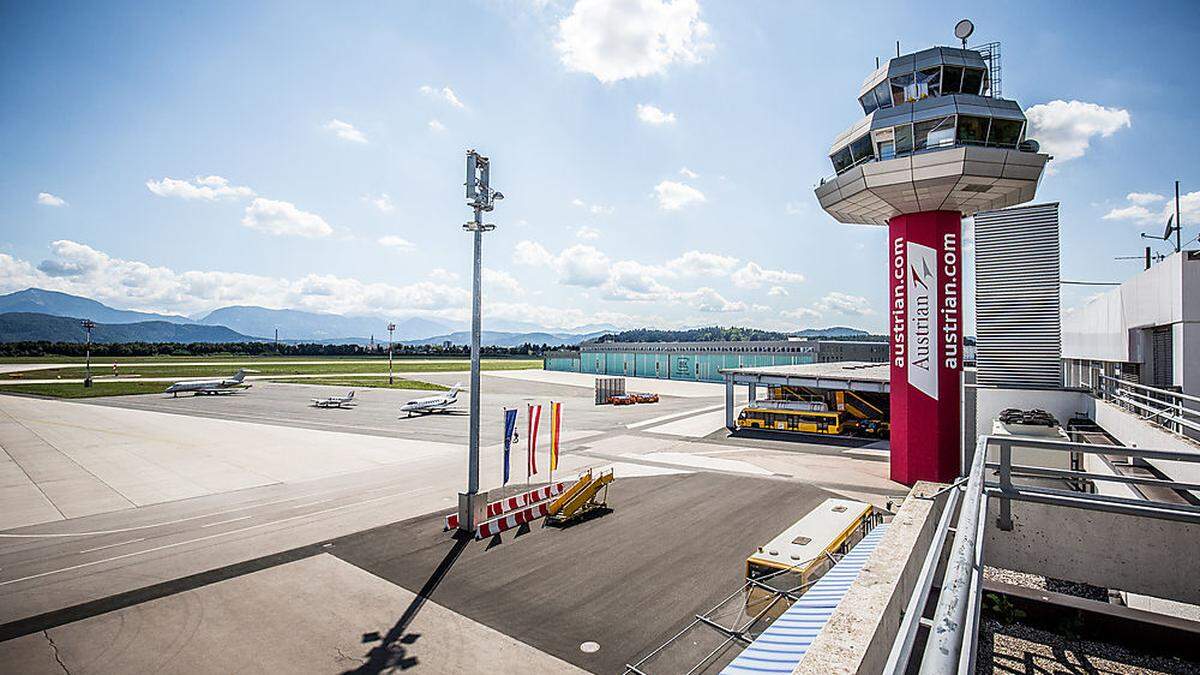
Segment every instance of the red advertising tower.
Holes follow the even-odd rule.
[[[1025,139],[1026,118],[1016,102],[999,97],[999,44],[966,49],[969,21],[956,30],[964,48],[937,47],[897,57],[878,69],[864,82],[859,99],[865,116],[836,140],[830,154],[837,175],[822,181],[815,191],[823,209],[842,223],[888,225],[888,328],[890,339],[891,478],[907,485],[920,480],[948,482],[960,474],[960,387],[963,359],[962,218],[1032,200],[1048,156],[1038,152],[1038,143]]]

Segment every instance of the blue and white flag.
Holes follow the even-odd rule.
[[[505,419],[503,473],[503,485],[508,483],[510,475],[510,453],[512,440],[515,432],[515,427],[517,419],[517,409],[504,409]]]

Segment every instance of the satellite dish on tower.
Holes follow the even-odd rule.
[[[962,41],[963,48],[966,48],[967,40],[973,33],[974,29],[973,23],[968,19],[963,19],[958,22],[954,29],[955,36]]]

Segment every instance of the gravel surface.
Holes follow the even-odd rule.
[[[976,673],[1054,673],[1142,673],[1200,674],[1200,662],[1165,657],[1136,654],[1123,647],[1107,643],[1072,639],[1016,623],[1005,626],[992,619],[983,619],[981,627]]]
[[[1050,578],[1039,575],[992,567],[985,567],[984,574],[985,579],[1009,584],[1022,587],[1059,593],[1072,596],[1104,602],[1108,602],[1108,590],[1088,584]]]

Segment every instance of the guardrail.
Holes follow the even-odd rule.
[[[1094,393],[1103,400],[1115,403],[1144,419],[1178,435],[1188,435],[1186,429],[1200,435],[1200,397],[1131,382],[1096,372]]]
[[[1200,490],[1200,484],[1141,477],[1091,473],[1086,471],[1015,465],[1011,462],[1014,448],[1021,448],[1200,463],[1200,453],[1078,443],[1006,436],[980,436],[967,477],[927,498],[947,500],[905,611],[884,672],[897,675],[910,671],[913,647],[920,626],[927,626],[930,632],[918,671],[923,674],[974,672],[984,564],[984,538],[989,497],[998,499],[997,527],[1007,530],[1012,529],[1011,502],[1024,501],[1200,524],[1200,507],[1142,499],[1132,499],[1031,485],[1012,483],[1013,473],[1074,481],[1085,480],[1161,486],[1181,490]],[[922,612],[929,595],[953,518],[955,535],[940,587],[940,596],[932,620],[922,618]],[[999,461],[987,461],[988,450],[996,447]],[[956,517],[952,514],[958,501],[962,501]],[[993,472],[998,480],[988,480]]]

